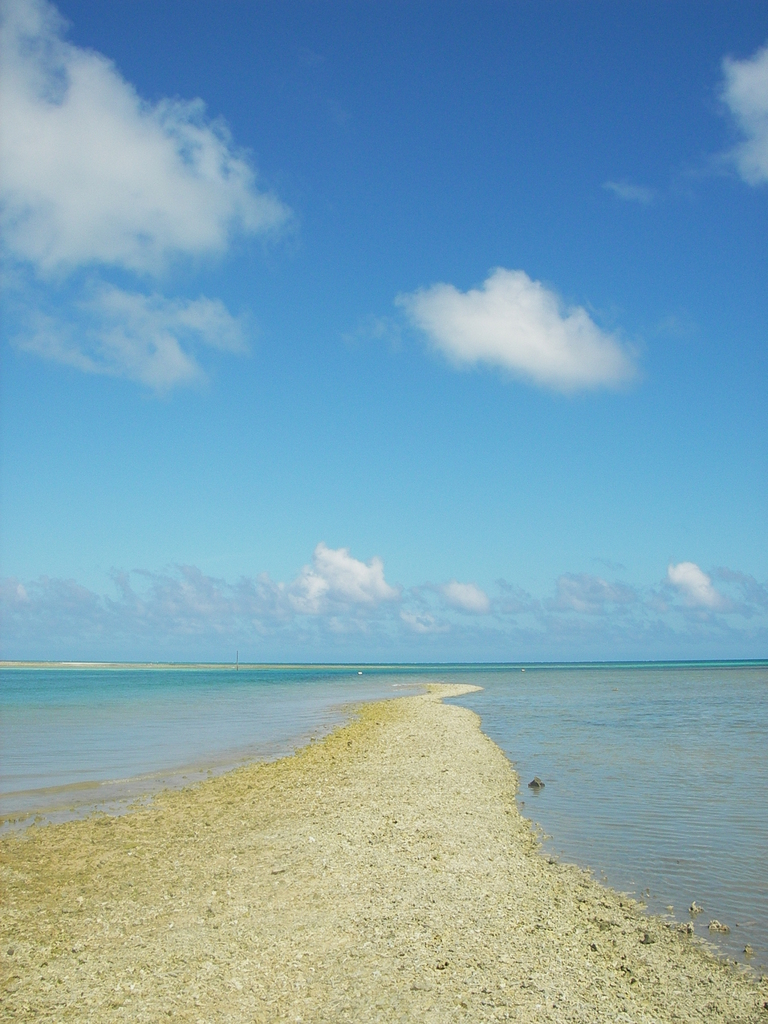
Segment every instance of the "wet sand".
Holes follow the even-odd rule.
[[[472,687],[441,686],[424,695],[364,705],[353,722],[283,761],[246,766],[183,790],[168,791],[123,817],[97,816],[9,836],[0,843],[2,866],[0,1020],[252,1022],[477,1021],[689,1021],[768,1022],[768,984],[713,956],[706,947],[570,865],[550,863],[515,804],[517,777],[501,751],[481,731],[475,714],[440,701]]]

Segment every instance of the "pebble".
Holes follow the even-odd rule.
[[[727,925],[722,923],[715,919],[709,921],[708,928],[710,932],[715,933],[726,934],[730,933],[730,927]]]

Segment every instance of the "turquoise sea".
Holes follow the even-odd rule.
[[[691,664],[266,667],[110,667],[4,668],[0,673],[0,797],[3,815],[13,817],[29,812],[54,821],[97,807],[119,811],[139,795],[196,779],[251,758],[275,758],[326,732],[346,716],[350,703],[417,692],[429,681],[464,682],[482,686],[483,691],[456,700],[480,714],[484,730],[505,751],[521,776],[519,802],[522,812],[541,827],[546,852],[592,869],[596,877],[645,901],[649,910],[687,921],[693,900],[704,909],[693,921],[697,932],[731,957],[768,971],[768,662]],[[731,927],[728,935],[711,935],[707,926],[713,918]],[[535,774],[546,784],[537,794],[526,785]],[[745,959],[746,944],[755,952]]]

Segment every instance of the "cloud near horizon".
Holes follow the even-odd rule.
[[[722,96],[743,137],[743,141],[736,146],[731,155],[743,180],[752,186],[768,182],[768,42],[749,57],[739,61],[728,56],[723,59],[724,82]]]
[[[440,283],[397,297],[396,302],[405,312],[412,324],[424,333],[432,346],[457,367],[467,367],[479,364],[501,368],[526,381],[562,392],[622,386],[636,377],[637,371],[631,352],[612,335],[600,330],[583,307],[564,308],[558,295],[520,270],[495,268],[480,287],[464,293],[450,284]]]
[[[47,0],[3,0],[0,38],[0,141],[3,169],[0,179],[0,220],[5,258],[18,268],[18,301],[27,312],[18,344],[23,349],[87,372],[125,377],[159,391],[193,383],[206,377],[189,339],[238,355],[246,349],[238,321],[217,299],[168,299],[143,292],[146,281],[163,273],[173,261],[224,256],[234,235],[262,235],[275,232],[290,220],[290,211],[275,195],[261,188],[249,157],[235,147],[225,123],[209,117],[202,100],[162,99],[156,103],[145,102],[107,57],[65,40],[66,21]],[[137,278],[141,286],[131,292],[105,286],[101,274],[114,268]],[[91,293],[72,298],[63,286],[77,271],[89,274]],[[42,281],[48,296],[58,297],[60,308],[43,323],[37,313]]]
[[[581,574],[563,574],[556,580],[556,597],[547,604],[552,611],[572,611],[585,614],[606,614],[609,608],[620,609],[633,604],[639,599],[635,589],[621,583],[610,583],[600,577],[583,573]]]
[[[473,583],[462,583],[452,580],[439,589],[448,606],[461,611],[477,614],[485,614],[489,612],[491,605],[487,594]]]
[[[713,587],[711,579],[695,562],[683,562],[676,564],[669,564],[667,572],[668,583],[683,596],[685,602],[689,607],[713,610],[724,610],[728,605],[728,601]]]
[[[374,556],[367,563],[354,558],[346,548],[332,549],[319,542],[311,560],[290,583],[276,582],[265,572],[254,578],[242,577],[235,583],[206,575],[193,565],[177,565],[166,571],[114,571],[110,576],[117,596],[98,595],[72,580],[53,579],[45,576],[26,585],[15,579],[0,580],[4,642],[14,635],[31,639],[42,636],[58,641],[122,643],[127,640],[165,642],[171,637],[225,638],[239,636],[258,638],[292,624],[321,620],[339,632],[341,618],[347,617],[351,629],[364,627],[364,619],[382,605],[400,604],[401,590],[386,583],[382,560]]]
[[[446,633],[450,630],[450,626],[447,622],[439,620],[436,616],[428,612],[408,611],[403,608],[400,612],[400,618],[407,628],[414,633],[424,635]]]
[[[670,565],[661,592],[587,574],[560,574],[551,597],[539,599],[499,579],[494,599],[474,584],[424,585],[407,589],[388,583],[381,558],[358,560],[345,548],[332,549],[320,542],[308,564],[289,582],[274,581],[267,573],[230,582],[204,574],[195,566],[179,565],[163,571],[112,572],[112,594],[99,594],[71,579],[0,580],[3,657],[36,660],[217,660],[236,646],[252,660],[508,660],[613,660],[624,658],[759,657],[768,643],[768,586],[739,571],[723,568],[712,571],[729,596],[714,589],[712,578],[691,561]],[[664,599],[664,588],[683,599],[680,604]]]
[[[302,614],[319,614],[327,610],[330,605],[373,606],[383,601],[393,601],[399,599],[400,591],[386,583],[382,559],[374,556],[367,564],[352,557],[347,548],[330,549],[322,542],[316,546],[311,565],[305,565],[298,577],[288,589],[289,598],[295,611]]]

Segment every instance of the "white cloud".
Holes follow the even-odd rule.
[[[173,256],[224,252],[234,228],[251,234],[275,228],[286,220],[288,209],[274,196],[259,190],[251,163],[235,149],[225,125],[207,118],[203,101],[162,100],[154,105],[144,102],[107,57],[64,41],[64,20],[46,0],[5,0],[2,9],[0,100],[2,164],[2,224],[7,252],[43,272],[59,272],[98,262],[139,272],[156,272]]]
[[[207,117],[203,102],[165,99],[153,104],[144,101],[105,56],[65,41],[65,21],[47,0],[2,0],[0,87],[0,222],[5,252],[14,273],[14,292],[21,311],[18,347],[86,372],[130,379],[160,392],[202,381],[206,376],[199,357],[206,348],[240,355],[247,351],[243,319],[234,317],[217,298],[173,299],[146,293],[146,277],[161,273],[173,258],[224,254],[234,233],[259,234],[281,226],[290,212],[276,197],[260,189],[250,160],[234,147],[225,124]],[[104,284],[99,276],[107,266],[142,276],[142,288],[132,290]],[[66,285],[66,275],[88,267],[89,285]]]
[[[195,356],[195,350],[203,346],[233,353],[246,352],[243,322],[231,315],[221,301],[206,298],[169,300],[158,294],[149,296],[102,284],[92,295],[75,306],[68,322],[37,312],[30,317],[30,329],[19,342],[19,347],[86,372],[126,378],[143,384],[159,392],[205,379],[205,374]]]
[[[713,586],[710,577],[700,569],[698,565],[691,561],[668,565],[667,578],[669,583],[680,592],[689,606],[716,610],[726,608],[727,602],[723,597]]]
[[[745,139],[735,148],[732,154],[741,177],[750,184],[755,185],[768,182],[768,43],[750,57],[740,61],[727,56],[723,61],[724,83],[722,96]]]
[[[629,352],[611,335],[600,330],[582,306],[563,309],[558,296],[539,282],[531,280],[525,272],[496,268],[480,288],[463,293],[450,284],[440,283],[396,299],[415,325],[427,335],[433,346],[457,366],[471,366],[479,363],[500,367],[537,384],[565,392],[589,388],[620,385],[635,376],[635,368]]]
[[[615,196],[624,201],[635,202],[645,205],[649,205],[653,203],[656,195],[655,190],[646,186],[638,185],[622,181],[623,182],[606,181],[602,186],[607,190],[612,192]]]
[[[471,583],[461,583],[453,580],[439,588],[446,603],[451,607],[461,611],[479,614],[486,614],[490,609],[490,602],[488,597],[482,589]]]
[[[326,610],[330,604],[337,603],[349,605],[375,605],[383,601],[394,601],[400,596],[398,590],[386,583],[382,560],[374,556],[367,564],[352,557],[347,548],[330,549],[322,541],[315,549],[311,566],[307,564],[289,589],[290,601],[296,612],[307,614],[318,614]]]
[[[605,614],[607,610],[606,606],[611,604],[614,608],[631,605],[637,601],[637,594],[631,587],[621,583],[610,583],[599,577],[584,573],[580,574],[563,574],[557,579],[555,600],[548,604],[553,611],[573,611],[584,614]]]

